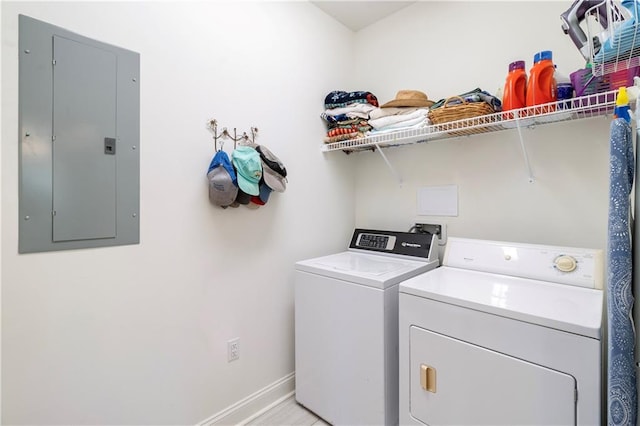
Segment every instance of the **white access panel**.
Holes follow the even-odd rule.
[[[429,426],[448,425],[575,425],[575,407],[576,383],[572,376],[513,357],[418,327],[412,326],[410,332],[410,407],[412,417]],[[431,370],[429,380],[425,380],[426,366]]]

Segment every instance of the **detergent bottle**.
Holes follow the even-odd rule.
[[[552,60],[552,51],[542,51],[534,55],[534,63],[530,71],[526,92],[526,106],[528,107],[555,102],[557,99],[557,90],[555,76],[555,69]],[[555,104],[551,104],[535,110],[533,114],[544,113],[555,111]],[[531,110],[528,114],[532,114]]]
[[[503,92],[502,105],[503,111],[507,111],[526,107],[526,94],[527,78],[525,68],[525,62],[521,60],[509,63],[509,72],[507,76]],[[503,114],[503,119],[511,119],[516,117],[512,111],[512,113]]]
[[[558,70],[556,65],[554,65],[555,69],[555,77],[557,88],[557,94],[558,108],[563,109],[567,109],[571,108],[571,103],[570,99],[574,98],[574,90],[573,86],[569,77],[559,71]]]
[[[616,106],[614,110],[614,118],[623,118],[628,123],[630,123],[629,105],[629,101],[628,96],[626,91],[626,87],[619,87],[616,102]]]

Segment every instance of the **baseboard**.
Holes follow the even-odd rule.
[[[295,375],[293,372],[278,380],[243,399],[224,409],[207,419],[197,424],[197,426],[230,425],[239,425],[245,423],[293,394],[295,387]]]

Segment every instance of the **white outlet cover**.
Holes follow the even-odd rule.
[[[424,216],[458,216],[458,185],[442,185],[440,186],[428,186],[419,188],[417,194],[417,214]]]
[[[230,362],[239,359],[239,338],[234,338],[236,339],[232,339],[227,342],[228,362]]]

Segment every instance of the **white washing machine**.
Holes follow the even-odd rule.
[[[601,417],[602,349],[601,337],[603,305],[603,251],[594,250],[455,238],[449,237],[442,267],[401,283],[399,299],[400,345],[400,423],[415,425],[604,425]]]
[[[327,256],[301,261],[295,264],[295,366],[296,400],[331,424],[338,425],[398,425],[398,286],[402,281],[435,268],[439,265],[436,235],[355,229],[348,251]]]

